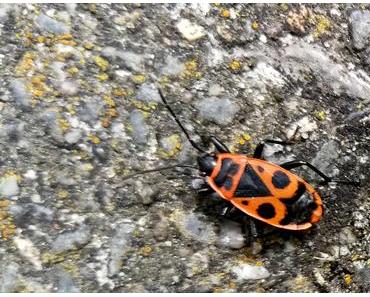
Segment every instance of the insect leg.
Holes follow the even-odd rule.
[[[229,149],[217,138],[215,136],[211,136],[211,140],[212,142],[215,146],[218,152],[219,151],[221,153],[230,153]]]
[[[295,143],[292,141],[283,141],[267,139],[258,144],[254,152],[253,157],[254,158],[261,159],[262,157],[263,152],[265,145],[269,143],[272,144],[289,145],[291,145]]]
[[[334,182],[344,184],[346,184],[358,186],[360,185],[360,181],[356,181],[344,180],[334,179],[328,176],[322,172],[317,168],[311,164],[305,161],[298,160],[295,160],[288,162],[278,165],[283,168],[288,170],[302,166],[306,166],[308,167],[319,175],[325,180],[319,184],[323,185],[327,185],[330,182]]]
[[[221,215],[225,217],[228,217],[231,213],[235,211],[237,209],[233,206],[229,206],[225,207],[222,211]]]

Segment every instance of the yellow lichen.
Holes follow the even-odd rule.
[[[142,247],[139,251],[139,254],[146,257],[151,255],[152,251],[153,253],[153,249],[152,247],[147,245],[147,246]]]
[[[345,285],[346,283],[347,286],[351,284],[352,280],[351,275],[347,274],[344,276]]]
[[[197,71],[199,66],[196,60],[194,59],[191,60],[187,61],[185,64],[185,69],[183,73],[182,72],[182,77],[187,78],[195,78],[197,79],[201,77],[201,72]]]
[[[116,106],[116,104],[113,98],[107,95],[104,95],[103,98],[105,103],[110,107],[111,107],[111,108]]]
[[[93,144],[97,144],[101,143],[100,137],[99,139],[97,136],[96,136],[92,134],[91,134],[88,136],[91,141]]]
[[[213,293],[224,293],[225,290],[221,287],[214,287],[213,289]]]
[[[326,119],[326,115],[325,111],[316,111],[315,114],[315,116],[318,120],[323,121]]]
[[[127,96],[127,94],[125,90],[123,88],[119,87],[114,89],[113,90],[113,95],[118,97],[122,97]]]
[[[71,67],[66,71],[71,75],[76,75],[79,71],[79,69],[78,68],[74,66],[75,67]]]
[[[316,15],[312,17],[312,21],[316,24],[316,28],[313,34],[316,38],[320,37],[325,34],[330,30],[331,26],[331,24],[330,19],[323,15]]]
[[[163,141],[170,147],[170,150],[159,149],[159,151],[158,151],[161,157],[165,158],[169,158],[173,157],[178,154],[181,150],[182,146],[181,142],[181,138],[178,134],[174,134],[170,136],[165,138]]]
[[[251,136],[250,135],[246,133],[242,133],[239,137],[238,140],[238,144],[240,145],[244,145],[246,142],[251,140]]]
[[[109,63],[107,60],[99,56],[95,56],[94,58],[93,56],[93,59],[96,65],[100,67],[99,68],[103,71],[106,71],[108,69]]]
[[[0,200],[0,208],[6,208],[10,205],[10,201],[5,199],[1,199],[3,200]]]
[[[94,47],[93,43],[92,43],[88,41],[87,41],[83,43],[83,47],[88,50],[90,50]]]
[[[259,25],[257,21],[254,21],[251,25],[251,27],[252,29],[257,31],[259,29]]]
[[[64,270],[71,274],[71,276],[76,277],[79,275],[79,267],[74,262],[69,260],[70,261],[65,261],[58,264],[64,269]]]
[[[66,190],[60,190],[57,195],[58,195],[59,198],[64,199],[68,198],[69,194],[70,193]]]
[[[60,117],[59,119],[58,117],[58,123],[60,128],[63,132],[67,131],[70,127],[70,122],[69,124],[68,120],[65,119]]]
[[[101,73],[96,76],[99,80],[104,81],[108,80],[109,77],[108,74],[104,73]]]
[[[146,81],[146,77],[144,75],[140,74],[136,75],[134,75],[131,77],[134,83],[135,82],[137,84],[141,84],[145,82]]]
[[[220,15],[225,18],[229,18],[230,16],[231,15],[229,10],[225,8],[222,8],[220,12]]]
[[[35,40],[37,43],[45,43],[46,41],[46,37],[44,36],[37,36]]]
[[[25,74],[35,67],[34,62],[34,60],[36,57],[35,53],[31,52],[26,52],[16,67],[16,73],[19,74]]]
[[[235,59],[234,59],[229,63],[229,67],[232,71],[237,72],[241,70],[242,66],[242,64],[240,63],[241,62]]]

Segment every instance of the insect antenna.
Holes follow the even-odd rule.
[[[170,166],[160,167],[153,169],[145,170],[137,172],[127,175],[122,178],[121,177],[121,181],[127,180],[138,175],[141,175],[149,173],[161,171],[170,169],[179,168],[189,168],[198,170],[198,168],[194,166],[189,165],[185,165],[177,164],[179,165],[174,165]]]
[[[206,151],[199,147],[192,139],[188,132],[179,120],[178,118],[170,106],[165,98],[161,89],[159,87],[158,89],[159,93],[162,100],[165,106],[181,129],[186,136],[188,140],[193,147],[199,151],[203,153],[206,153]]]

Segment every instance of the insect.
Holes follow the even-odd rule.
[[[190,143],[200,154],[197,158],[198,168],[205,181],[199,192],[204,193],[216,192],[222,198],[230,202],[230,206],[226,209],[225,214],[236,208],[256,219],[278,228],[289,230],[304,230],[309,228],[320,220],[323,214],[323,204],[320,195],[310,184],[289,170],[302,166],[306,166],[323,178],[323,185],[333,182],[345,184],[358,185],[358,182],[346,180],[339,180],[329,177],[311,164],[305,161],[296,160],[277,165],[262,159],[263,151],[266,144],[289,145],[293,142],[268,139],[258,144],[252,157],[233,153],[218,139],[214,136],[209,137],[217,151],[209,153],[204,150],[193,140],[168,103],[162,91],[159,89],[160,96],[164,104]],[[125,177],[127,180],[135,175],[180,167],[187,167],[194,168],[193,165],[176,165],[138,172]]]

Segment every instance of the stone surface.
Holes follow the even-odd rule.
[[[289,4],[199,3],[167,4],[30,3],[0,5],[0,292],[82,292],[164,292],[369,292],[370,205],[369,200],[370,145],[369,4]],[[286,139],[294,136],[295,144],[290,146],[268,145],[264,155],[265,159],[278,164],[295,159],[309,161],[329,176],[347,180],[361,180],[361,187],[331,183],[327,187],[319,186],[320,178],[305,167],[291,170],[314,186],[323,199],[324,215],[314,228],[305,232],[282,231],[255,220],[258,237],[245,240],[241,229],[247,215],[234,209],[226,218],[220,214],[230,203],[215,194],[197,194],[206,182],[196,169],[199,152],[193,148],[158,96],[158,86],[163,90],[169,104],[193,140],[208,153],[214,151],[208,136],[215,135],[233,151],[250,156],[258,143],[265,139]],[[155,172],[142,172],[150,169],[163,169]],[[128,179],[124,176],[141,172]]]

